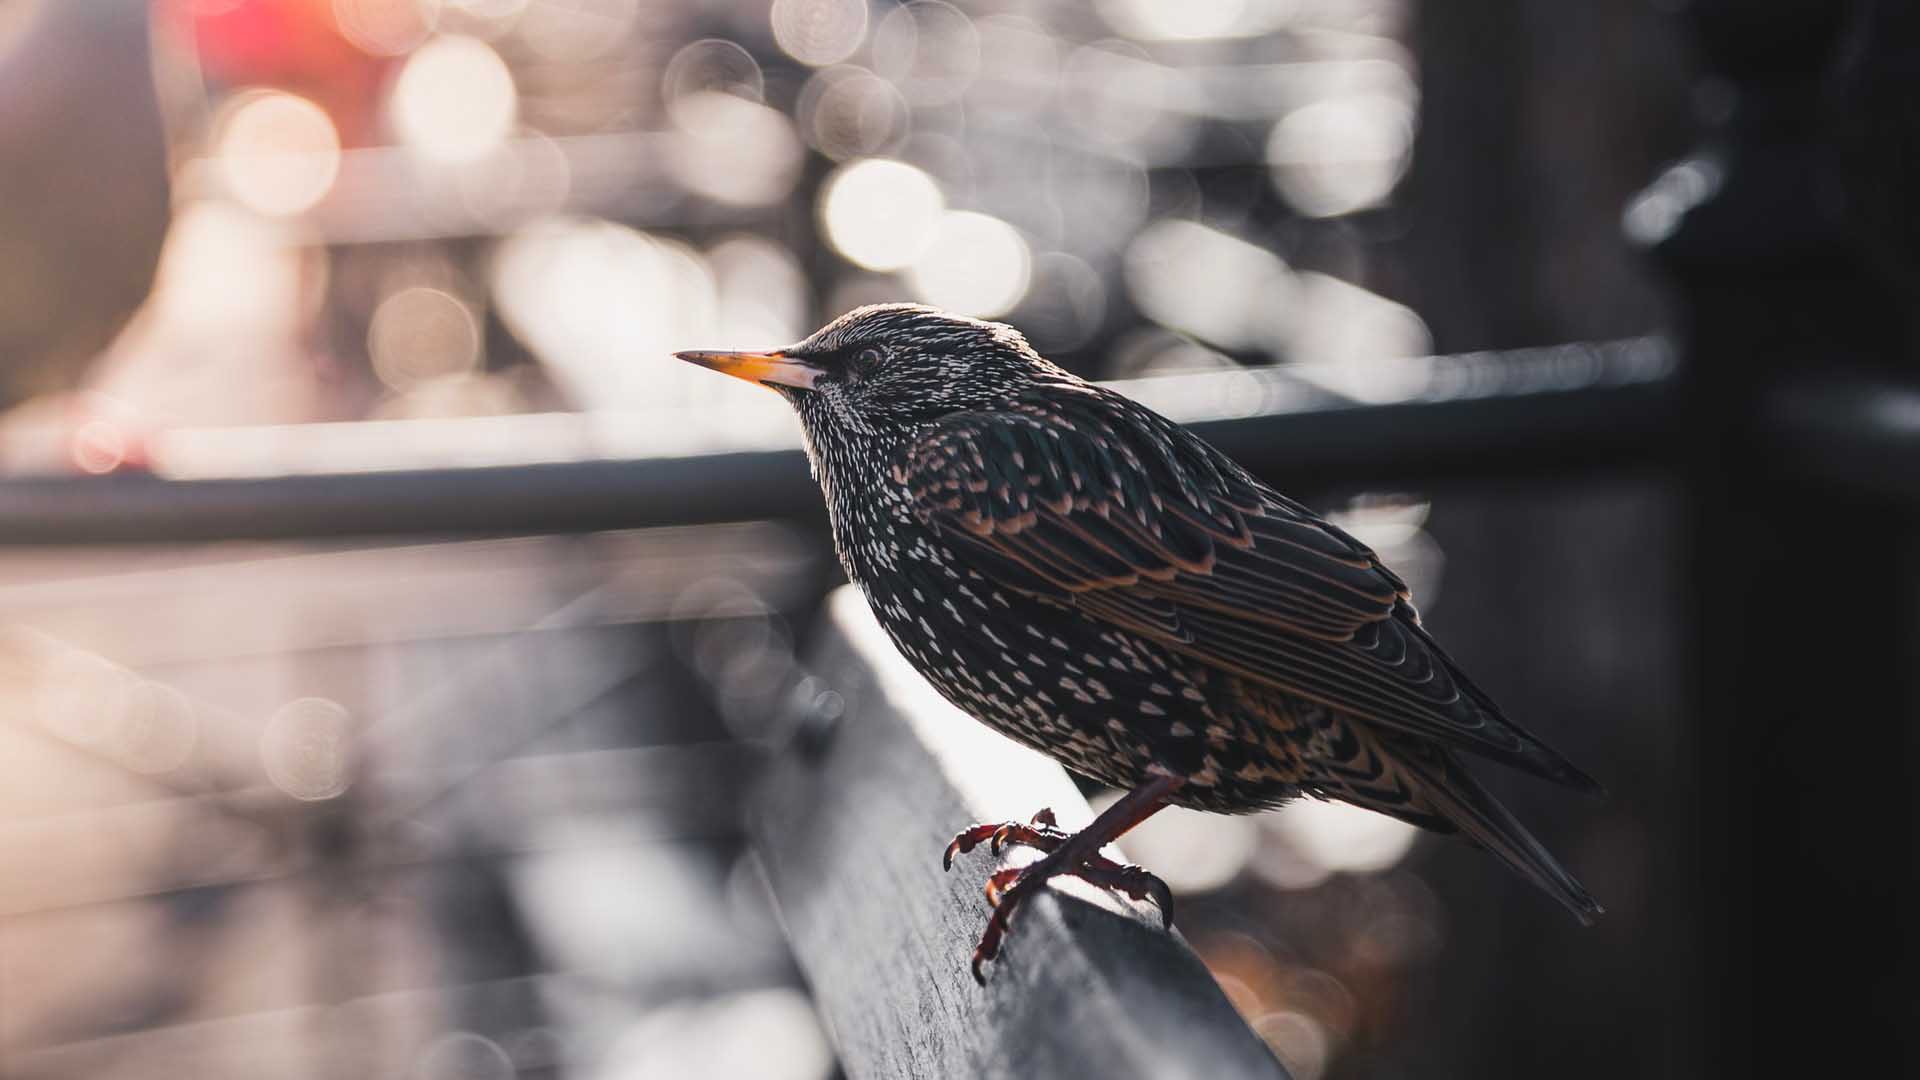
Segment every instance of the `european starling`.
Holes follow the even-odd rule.
[[[1588,922],[1601,906],[1460,764],[1468,751],[1578,789],[1599,791],[1594,781],[1505,716],[1423,629],[1406,585],[1357,539],[1271,488],[1181,426],[1116,393],[1084,381],[1038,355],[1014,328],[916,305],[886,304],[853,310],[795,345],[770,352],[681,352],[679,358],[773,388],[798,411],[842,565],[902,653],[950,701],[989,726],[1126,795],[1079,833],[1064,834],[1045,810],[1030,822],[978,825],[956,836],[945,861],[985,841],[1031,845],[1048,853],[1028,868],[1000,870],[987,885],[995,908],[974,956],[974,973],[996,956],[1013,910],[1048,878],[1065,873],[1156,902],[1170,924],[1170,895],[1149,873],[1101,858],[1100,848],[1167,804],[1225,813],[1261,811],[1303,796],[1346,801],[1435,831],[1463,833]]]

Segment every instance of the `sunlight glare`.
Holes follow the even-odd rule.
[[[393,122],[403,142],[427,159],[446,164],[472,162],[500,145],[512,131],[518,110],[517,93],[512,75],[499,55],[488,44],[470,37],[448,36],[433,40],[409,57],[396,82],[390,102]]]
[[[1380,872],[1397,864],[1412,848],[1419,830],[1411,824],[1342,802],[1302,799],[1288,806],[1272,820],[1274,827],[1303,855],[1328,871],[1356,873]]]
[[[847,259],[866,269],[895,270],[914,262],[928,246],[941,222],[944,199],[932,176],[911,165],[890,159],[865,159],[840,167],[823,185],[820,206],[821,223],[828,242]]]
[[[1296,109],[1281,118],[1270,131],[1265,154],[1275,187],[1298,211],[1312,218],[1333,217],[1376,205],[1386,199],[1407,168],[1413,142],[1414,108],[1407,100],[1383,94],[1364,94],[1316,102]]]
[[[774,0],[769,17],[775,41],[788,54],[803,63],[816,67],[831,65],[845,60],[858,49],[866,34],[868,12],[865,0]]]
[[[1226,348],[1280,350],[1294,316],[1296,285],[1293,273],[1277,255],[1244,240],[1191,221],[1172,219],[1158,221],[1137,235],[1127,249],[1124,261],[1125,279],[1135,302],[1146,315],[1166,326]]]
[[[1026,293],[1031,275],[1031,255],[1026,241],[1011,225],[987,214],[963,211],[951,211],[942,214],[920,256],[912,262],[909,277],[916,294],[925,302],[970,316],[987,317],[1000,315],[1012,309]]]
[[[292,94],[276,91],[259,91],[241,95],[230,107],[218,129],[215,156],[218,173],[235,200],[254,212],[273,217],[295,216],[312,208],[329,192],[338,176],[341,160],[341,144],[333,122],[317,104]]]

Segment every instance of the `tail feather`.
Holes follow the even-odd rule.
[[[1403,745],[1393,748],[1403,770],[1416,780],[1415,792],[1427,808],[1565,906],[1584,925],[1589,925],[1605,910],[1532,834],[1473,777],[1450,750],[1431,745],[1414,748]]]
[[[1534,735],[1507,717],[1490,695],[1476,684],[1418,621],[1417,614],[1402,615],[1402,623],[1411,622],[1411,631],[1444,665],[1452,678],[1491,722],[1508,731],[1518,740],[1519,746],[1512,754],[1488,755],[1530,773],[1595,797],[1605,797],[1606,791],[1602,784]]]
[[[1567,907],[1585,925],[1604,911],[1588,892],[1466,769],[1454,748],[1440,742],[1378,727],[1340,711],[1276,695],[1256,685],[1241,683],[1241,706],[1291,750],[1289,755],[1300,768],[1298,787],[1306,792],[1373,810],[1430,830],[1463,834]]]
[[[1461,833],[1561,903],[1584,925],[1590,925],[1604,909],[1519,821],[1464,768],[1454,750],[1432,742],[1383,733],[1371,733],[1352,728],[1354,755],[1345,762],[1324,768],[1310,787],[1318,793],[1393,816],[1433,831]]]

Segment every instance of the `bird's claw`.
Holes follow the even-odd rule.
[[[1096,885],[1122,893],[1136,900],[1151,901],[1160,912],[1164,929],[1171,929],[1173,917],[1173,898],[1170,888],[1157,876],[1137,865],[1114,863],[1103,858],[1072,871],[1065,871]]]
[[[991,879],[989,887],[989,900],[996,905],[973,952],[971,967],[973,976],[978,984],[985,987],[983,964],[998,957],[1001,944],[1009,926],[1014,909],[1025,895],[1020,875],[1016,872],[1015,879],[1000,900],[993,899]],[[994,875],[994,880],[999,879],[1004,872]]]
[[[956,855],[970,852],[982,841],[996,834],[1002,826],[995,824],[978,824],[958,833],[948,846],[943,856],[943,869],[949,871]]]
[[[1025,871],[1024,867],[1012,867],[999,870],[990,876],[985,887],[985,894],[990,906],[997,908],[1005,894],[1016,884]]]
[[[1027,823],[1013,822],[977,824],[957,834],[947,847],[943,856],[943,869],[950,870],[956,856],[970,852],[985,840],[989,843],[991,853],[997,856],[1008,846],[1015,845],[1030,847],[1049,853],[1057,849],[1071,835],[1058,829],[1056,817],[1050,808],[1041,808]]]
[[[1092,884],[1140,900],[1150,901],[1159,909],[1164,929],[1172,926],[1173,908],[1171,889],[1157,877],[1139,866],[1119,863],[1096,853],[1078,862],[1058,862],[1052,857],[1030,866],[1001,868],[988,877],[984,890],[986,898],[994,910],[973,953],[972,968],[975,979],[984,985],[983,964],[996,959],[1016,908],[1025,897],[1052,876],[1076,876]],[[1073,835],[1060,830],[1052,810],[1043,808],[1026,823],[1014,822],[976,825],[959,833],[947,847],[942,864],[950,870],[955,855],[967,853],[986,841],[996,856],[1005,847],[1016,845],[1034,848],[1053,856]]]

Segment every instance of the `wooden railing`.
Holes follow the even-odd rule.
[[[807,682],[787,731],[790,752],[775,755],[748,823],[794,948],[850,1075],[1099,1078],[1278,1078],[1286,1075],[1181,938],[1163,931],[1151,907],[1130,908],[1102,892],[1062,884],[1025,907],[984,987],[974,984],[967,960],[990,910],[981,891],[996,862],[983,849],[943,870],[940,857],[955,831],[978,820],[1021,820],[1049,805],[1069,829],[1091,820],[1087,804],[1057,764],[992,733],[938,697],[895,651],[855,590],[843,588],[830,597]]]

